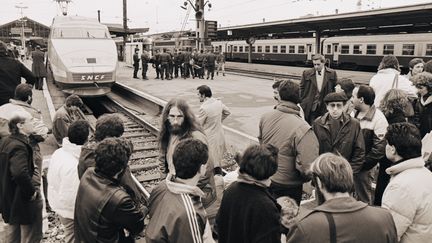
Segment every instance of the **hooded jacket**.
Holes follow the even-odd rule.
[[[402,243],[409,242],[429,242],[432,238],[432,173],[424,167],[424,160],[420,157],[401,162],[388,168],[386,171],[391,177],[390,181],[385,190],[382,201],[382,207],[389,209],[395,222],[397,230],[398,238]]]
[[[261,144],[271,144],[279,149],[278,158],[278,167],[277,171],[271,178],[271,180],[281,185],[294,186],[302,184],[310,179],[309,172],[310,165],[318,155],[318,141],[309,124],[300,117],[300,108],[294,103],[286,101],[281,101],[275,109],[267,113],[262,116],[259,125],[259,134],[258,138]]]

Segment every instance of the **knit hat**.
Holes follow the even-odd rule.
[[[324,102],[328,103],[331,102],[338,102],[343,101],[341,102],[346,102],[348,99],[344,93],[340,92],[341,93],[334,92],[326,95],[324,99]]]

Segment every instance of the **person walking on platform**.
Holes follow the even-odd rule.
[[[133,57],[133,65],[134,67],[133,78],[138,79],[139,79],[137,75],[139,68],[139,63],[140,59],[139,57],[138,50],[135,50]]]
[[[33,160],[33,153],[28,136],[34,132],[31,113],[21,110],[13,112],[9,121],[10,135],[2,139],[0,145],[0,157],[1,161],[0,168],[0,212],[6,225],[5,228],[5,242],[18,243],[36,243],[42,241],[42,212],[43,204],[39,190],[40,182],[40,176]]]
[[[138,234],[143,230],[145,215],[142,209],[136,205],[128,191],[119,184],[118,179],[124,172],[132,151],[132,144],[120,138],[108,138],[99,143],[95,151],[95,155],[96,167],[88,169],[81,179],[76,198],[74,217],[74,233],[76,242],[134,242],[134,236]],[[125,233],[125,230],[129,233],[128,237]]]
[[[361,85],[353,89],[352,95],[355,111],[353,115],[359,120],[361,129],[365,142],[365,162],[359,173],[358,173],[354,179],[354,183],[357,199],[369,204],[372,204],[371,197],[372,190],[371,171],[377,164],[382,164],[383,160],[386,160],[385,155],[385,148],[386,142],[384,138],[388,125],[387,119],[383,113],[373,105],[375,97],[375,91],[370,87],[365,85]]]
[[[67,136],[67,132],[69,127],[72,122],[78,120],[80,117],[79,113],[79,109],[84,105],[80,97],[76,95],[70,95],[65,99],[65,104],[56,111],[53,121],[52,131],[58,145],[61,146],[63,138]]]
[[[189,138],[181,141],[176,147],[173,153],[173,163],[176,172],[175,176],[170,175],[162,182],[152,190],[150,197],[150,220],[146,230],[146,243],[173,242],[214,242],[207,214],[200,199],[205,196],[204,192],[197,186],[199,180],[206,172],[206,163],[208,163],[208,146],[198,139]]]
[[[323,100],[326,95],[332,92],[335,92],[335,88],[337,80],[337,76],[335,71],[329,68],[325,67],[325,57],[319,54],[315,54],[312,59],[313,64],[315,68],[308,69],[303,72],[300,87],[301,105],[304,111],[305,115],[305,119],[310,125],[318,117],[326,113],[326,105]]]
[[[261,144],[271,144],[275,146],[279,149],[278,160],[278,168],[275,174],[270,178],[271,182],[270,191],[277,197],[288,196],[294,199],[299,206],[301,200],[303,188],[303,183],[309,181],[311,177],[309,173],[309,166],[318,155],[318,141],[309,124],[300,117],[300,109],[297,105],[300,100],[299,93],[299,85],[289,80],[285,80],[279,86],[279,92],[280,102],[275,109],[267,113],[262,116],[259,125],[259,134],[258,139]]]
[[[396,225],[398,242],[429,242],[432,237],[432,174],[425,166],[425,162],[422,156],[422,144],[419,130],[412,124],[406,122],[389,125],[385,138],[387,142],[386,149],[386,156],[392,163],[391,167],[387,168],[386,172],[391,176],[390,182],[385,190],[382,200],[382,207],[390,210]]]
[[[225,75],[225,56],[223,52],[224,51],[220,51],[220,52],[217,56],[216,63],[217,61],[217,70],[216,74],[218,77],[218,75],[221,70],[224,77]]]
[[[43,86],[43,80],[46,76],[46,70],[44,61],[45,59],[45,53],[40,50],[40,46],[39,45],[34,49],[36,50],[32,51],[31,56],[33,61],[32,66],[32,71],[36,79],[35,85],[35,89],[40,90],[42,90]]]
[[[211,51],[209,51],[205,57],[205,58],[204,62],[207,70],[207,79],[209,79],[210,74],[211,76],[211,80],[213,80],[214,76],[215,67],[216,63],[215,64],[216,59],[216,55]]]
[[[50,160],[47,177],[49,182],[48,193],[48,199],[53,210],[59,215],[60,221],[64,227],[65,243],[74,243],[74,215],[75,201],[80,181],[77,172],[78,159],[81,151],[81,146],[87,141],[89,134],[89,123],[84,120],[79,120],[71,124],[68,130],[68,137],[65,137],[62,142],[63,146],[55,151],[52,155]]]
[[[13,98],[16,87],[21,83],[21,77],[25,78],[27,83],[33,85],[36,81],[36,79],[32,72],[24,66],[24,64],[8,56],[7,46],[4,42],[0,41],[0,105],[3,105],[9,102],[9,99]]]
[[[150,60],[150,56],[147,50],[145,49],[144,49],[141,55],[142,69],[142,76],[143,80],[148,80],[147,74],[148,68],[148,64]]]
[[[194,114],[185,100],[174,98],[167,103],[162,113],[162,120],[159,138],[160,155],[160,159],[165,165],[166,172],[172,175],[176,174],[175,168],[173,164],[173,154],[175,149],[180,142],[185,139],[190,138],[198,139],[207,145],[208,141],[200,125],[196,119]],[[217,195],[214,177],[214,163],[210,156],[206,166],[206,173],[199,178],[198,186],[205,194],[202,198],[203,204],[207,211],[210,222],[214,219],[218,209]]]
[[[357,201],[349,195],[354,184],[353,181],[353,172],[348,161],[342,157],[331,153],[325,153],[316,159],[311,166],[312,179],[320,199],[317,207],[299,217],[296,223],[291,225],[288,232],[287,239],[288,243],[306,242],[310,243],[333,242],[355,242],[362,243],[366,242],[387,243],[394,243],[398,242],[395,224],[388,210],[376,207],[369,206],[363,202]]]
[[[361,129],[360,122],[344,112],[347,100],[346,94],[333,92],[327,95],[324,99],[328,112],[314,121],[312,127],[319,141],[319,153],[321,154],[331,152],[343,156],[351,165],[355,182],[363,168],[365,160],[365,141]]]
[[[164,73],[167,80],[170,80],[169,68],[170,62],[172,62],[171,56],[167,51],[165,47],[163,50],[163,53],[160,54],[159,57],[161,68],[161,79],[164,80]]]

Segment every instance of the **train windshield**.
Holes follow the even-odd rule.
[[[72,38],[77,39],[75,38],[82,39],[108,39],[109,35],[105,29],[99,28],[57,28],[53,30],[51,38],[58,39],[68,39]]]

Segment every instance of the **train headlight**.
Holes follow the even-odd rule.
[[[54,70],[53,68],[53,72],[54,76],[57,76],[65,78],[67,77],[67,75],[66,71],[58,69],[59,68],[55,68]]]

